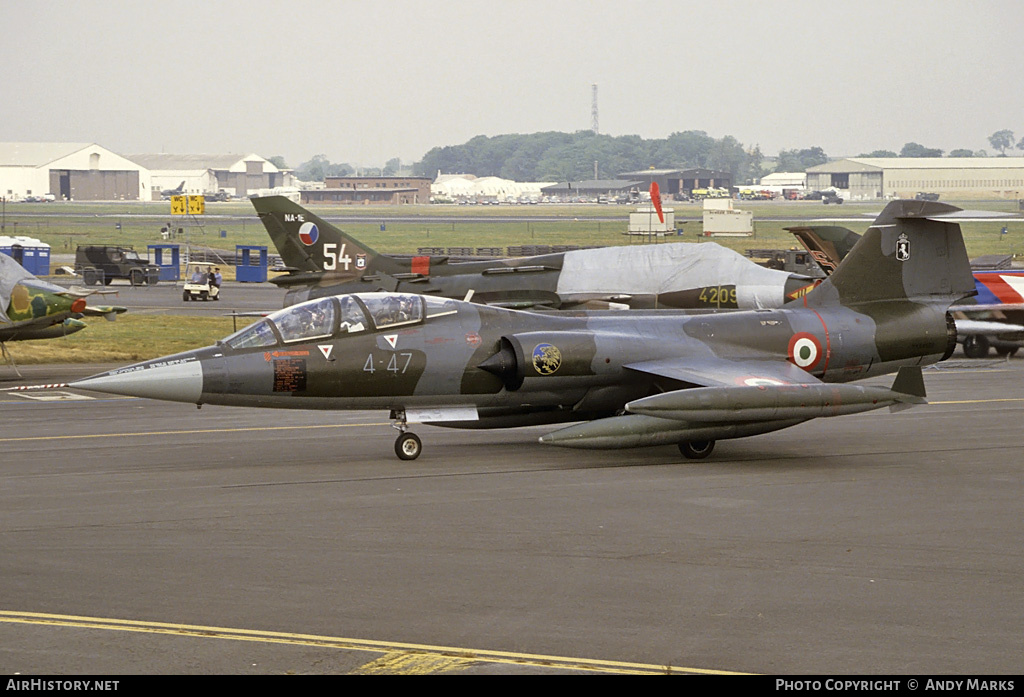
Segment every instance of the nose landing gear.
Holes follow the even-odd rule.
[[[405,461],[410,461],[418,458],[422,451],[422,444],[420,438],[415,434],[409,431],[404,410],[392,410],[391,417],[394,421],[391,426],[401,432],[395,442],[394,450],[398,458]]]

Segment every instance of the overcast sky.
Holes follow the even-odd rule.
[[[0,0],[4,26],[0,46],[4,105],[0,141],[96,142],[119,153],[250,153],[281,155],[294,167],[320,153],[331,161],[378,167],[393,156],[412,163],[433,146],[459,144],[476,135],[586,130],[591,127],[591,84],[598,84],[600,131],[606,134],[663,138],[676,131],[701,130],[716,138],[729,135],[770,155],[782,149],[821,146],[831,157],[900,147],[909,140],[944,149],[991,149],[986,137],[1003,128],[1024,137],[1024,78],[1021,69],[1024,4],[1020,0],[803,2],[537,0],[343,0],[304,2],[158,0],[154,2]]]

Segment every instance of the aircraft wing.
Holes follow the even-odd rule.
[[[631,413],[694,423],[740,424],[758,421],[794,420],[865,412],[885,406],[898,410],[917,404],[927,403],[921,370],[919,366],[901,368],[891,388],[843,384],[826,384],[816,380],[812,383],[781,385],[750,385],[723,387],[705,387],[672,391],[646,397],[626,404],[626,410]]]
[[[875,385],[825,384],[795,366],[777,361],[750,361],[736,362],[713,360],[702,365],[673,365],[671,361],[652,361],[630,366],[634,370],[687,381],[704,380],[709,385],[669,391],[635,400],[624,405],[628,413],[573,425],[542,436],[540,442],[566,447],[583,448],[618,448],[642,445],[677,444],[686,438],[712,440],[726,434],[731,437],[764,433],[794,425],[813,418],[859,413],[886,407],[896,411],[927,402],[921,366],[901,367],[891,388]],[[736,369],[725,367],[726,363],[735,363]],[[782,383],[782,379],[792,379],[792,383]]]
[[[754,360],[734,361],[716,358],[696,359],[667,358],[624,365],[625,369],[700,387],[751,386],[805,384],[822,384],[819,380],[804,370],[791,363],[777,360]]]
[[[109,321],[114,321],[118,315],[127,312],[127,308],[120,306],[86,306],[82,311],[85,316],[99,317],[103,317]]]

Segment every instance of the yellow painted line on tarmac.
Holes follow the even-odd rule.
[[[478,663],[499,663],[550,669],[563,669],[622,674],[672,674],[741,675],[737,672],[692,668],[510,652],[481,650],[429,645],[356,639],[349,638],[169,623],[153,622],[68,615],[0,610],[0,623],[45,625],[92,629],[245,641],[275,644],[287,644],[379,653],[380,657],[358,668],[356,672],[422,674],[461,670]]]
[[[1007,402],[1020,402],[1024,401],[1024,398],[994,398],[990,399],[964,400],[930,401],[927,403],[930,405],[943,405],[966,404],[1004,403]]]
[[[389,422],[368,422],[353,424],[301,425],[291,426],[244,427],[215,429],[203,429],[160,431],[113,433],[19,437],[0,438],[0,443],[11,442],[34,441],[67,440],[101,438],[115,438],[159,436],[168,435],[185,435],[219,433],[266,431],[303,430],[364,427],[389,425]]]

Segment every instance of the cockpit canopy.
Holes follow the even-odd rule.
[[[410,294],[380,293],[350,294],[312,300],[280,310],[224,339],[223,343],[234,349],[261,348],[283,343],[287,344],[417,324],[441,315],[457,312],[457,301]]]

